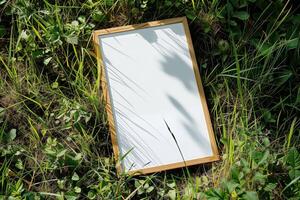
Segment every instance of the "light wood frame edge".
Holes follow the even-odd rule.
[[[93,39],[94,47],[96,55],[98,71],[98,77],[101,79],[96,81],[100,81],[100,85],[101,87],[103,92],[102,92],[105,103],[105,109],[107,113],[108,126],[110,134],[112,144],[113,152],[115,157],[116,165],[117,172],[120,174],[122,172],[120,160],[119,162],[119,150],[116,132],[114,118],[112,111],[110,98],[108,89],[107,88],[107,84],[106,80],[107,80],[103,63],[102,56],[100,52],[99,44],[99,39],[97,34],[93,33]]]
[[[104,67],[100,51],[99,44],[99,35],[103,35],[134,30],[139,29],[152,27],[172,24],[177,23],[182,23],[184,27],[190,55],[192,60],[192,62],[201,102],[205,116],[205,120],[208,130],[211,145],[213,154],[212,156],[180,162],[146,168],[138,170],[134,170],[128,171],[129,174],[134,175],[145,174],[168,170],[183,167],[199,164],[207,163],[220,160],[220,158],[214,134],[206,100],[204,90],[202,85],[201,78],[197,62],[189,29],[188,24],[186,17],[180,17],[168,19],[155,21],[139,24],[117,27],[93,31],[93,38],[94,46],[97,58],[97,64],[100,69],[98,69],[101,79],[100,81],[103,92],[103,96],[106,101],[106,105],[105,108],[107,112],[108,116],[109,129],[111,137],[116,163],[116,167],[118,174],[123,172],[119,158],[120,158],[120,154],[118,145],[116,132],[115,128],[115,124],[110,101],[109,92],[106,85],[107,81],[106,76],[104,71]]]

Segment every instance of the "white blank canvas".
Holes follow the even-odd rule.
[[[121,162],[123,170],[129,171],[171,164],[205,157],[213,156],[212,148],[204,113],[197,84],[184,28],[183,23],[157,26],[123,32],[113,33],[98,36],[101,54],[104,65],[114,119],[118,145],[121,157],[125,156]],[[172,135],[169,130],[168,126],[175,137],[181,150],[181,154]]]

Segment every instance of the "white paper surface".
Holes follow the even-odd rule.
[[[100,46],[109,86],[109,93],[113,111],[118,142],[121,157],[128,153],[122,161],[122,166],[126,171],[135,170],[169,164],[184,161],[171,134],[164,121],[168,124],[178,143],[186,161],[209,156],[213,154],[200,98],[194,73],[183,24],[173,24],[147,28],[99,36]]]

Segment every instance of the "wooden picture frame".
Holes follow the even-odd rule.
[[[113,113],[111,98],[109,94],[107,76],[106,78],[105,68],[102,56],[102,52],[100,50],[100,44],[99,37],[110,34],[117,33],[126,32],[135,30],[174,24],[181,23],[183,24],[185,34],[190,56],[192,61],[192,65],[194,72],[195,77],[197,84],[203,111],[204,113],[206,126],[207,126],[210,143],[212,152],[212,156],[203,157],[196,159],[188,160],[184,160],[181,162],[172,163],[168,164],[151,167],[147,167],[142,169],[136,170],[131,170],[127,173],[134,174],[144,174],[162,171],[172,169],[188,166],[205,163],[216,161],[220,159],[213,130],[202,84],[194,50],[188,24],[186,17],[179,17],[170,19],[154,21],[135,25],[130,25],[119,27],[105,29],[101,30],[97,30],[93,32],[93,38],[97,60],[98,67],[100,67],[99,71],[101,78],[101,85],[103,92],[103,96],[106,102],[106,108],[108,120],[109,127],[109,131],[111,135],[111,139],[115,158],[116,162],[116,168],[119,173],[125,172],[121,165],[121,157],[119,149],[115,121]]]

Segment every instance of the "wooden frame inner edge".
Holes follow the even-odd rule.
[[[116,133],[114,117],[112,111],[110,98],[108,89],[107,88],[107,79],[105,73],[105,69],[100,51],[99,44],[99,36],[104,35],[146,28],[172,24],[177,23],[182,23],[184,28],[185,33],[192,62],[194,73],[196,80],[200,97],[200,99],[203,109],[205,117],[205,121],[207,126],[213,155],[207,157],[190,160],[163,165],[136,170],[127,171],[130,174],[145,174],[178,168],[182,167],[211,162],[215,161],[220,160],[219,154],[213,130],[210,116],[207,104],[199,70],[195,54],[191,37],[186,17],[178,17],[169,19],[154,21],[140,24],[117,27],[99,30],[94,31],[93,34],[94,47],[96,52],[97,60],[99,74],[101,85],[103,92],[103,96],[106,102],[105,108],[107,112],[108,117],[109,129],[111,137],[116,163],[116,169],[119,174],[123,172],[119,158],[120,158],[120,153]]]

